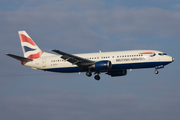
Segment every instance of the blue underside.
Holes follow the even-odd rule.
[[[166,65],[172,62],[148,62],[146,63],[137,63],[121,64],[113,64],[111,69],[109,70],[113,70],[111,71],[116,70],[128,69],[132,69],[147,68],[151,68],[162,65]],[[83,69],[76,67],[67,67],[63,68],[58,68],[44,69],[45,71],[58,72],[70,73],[75,72],[85,72],[89,70],[87,69]],[[94,72],[93,69],[92,72]]]

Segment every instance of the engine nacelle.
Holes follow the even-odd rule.
[[[121,76],[125,76],[127,74],[127,70],[125,69],[121,70],[115,71],[107,71],[109,72],[105,74],[111,75],[111,77]]]
[[[112,65],[111,61],[105,60],[104,61],[100,61],[95,63],[94,68],[96,70],[107,70],[111,69]]]

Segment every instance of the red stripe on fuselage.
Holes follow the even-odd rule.
[[[38,52],[37,54],[33,54],[27,57],[27,58],[32,59],[36,59],[40,57],[43,53],[43,51]]]
[[[34,46],[36,46],[36,45],[31,38],[28,37],[22,34],[19,34],[21,42],[27,42]]]

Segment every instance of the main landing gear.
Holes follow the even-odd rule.
[[[100,74],[96,75],[95,74],[94,79],[99,80],[100,80],[100,76],[99,75]]]
[[[89,72],[86,72],[86,76],[91,77],[92,76],[92,72],[91,71],[87,71]]]
[[[100,76],[99,75],[100,73],[99,72],[95,72],[94,74],[98,74],[94,76],[94,79],[98,80],[96,81],[100,80]],[[91,71],[87,71],[86,74],[86,76],[91,77],[92,76],[92,72]]]

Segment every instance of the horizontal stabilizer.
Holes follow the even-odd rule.
[[[7,53],[6,54],[6,55],[18,60],[23,61],[30,62],[28,61],[33,61],[33,59],[30,59],[19,56]]]

